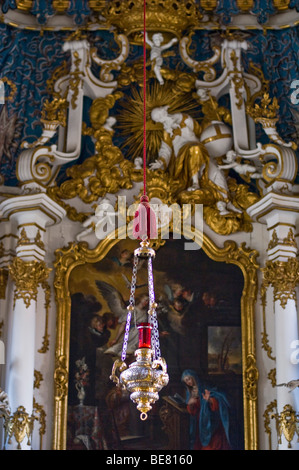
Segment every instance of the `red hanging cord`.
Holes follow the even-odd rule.
[[[134,217],[133,228],[133,236],[137,239],[144,240],[146,239],[157,238],[157,229],[155,213],[150,206],[148,197],[146,194],[146,122],[146,0],[144,0],[143,17],[143,24],[144,28],[143,35],[143,195],[140,200],[140,203]]]
[[[143,187],[143,194],[146,195],[146,0],[144,0],[143,17],[143,25],[144,29],[143,34]]]

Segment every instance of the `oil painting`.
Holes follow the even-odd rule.
[[[158,305],[157,310],[161,355],[167,361],[169,384],[161,391],[159,400],[153,406],[146,421],[141,421],[136,407],[126,392],[115,386],[110,377],[114,361],[121,356],[124,330],[132,273],[133,254],[138,245],[135,240],[125,239],[116,242],[102,260],[79,265],[72,270],[69,280],[71,308],[67,429],[67,449],[109,450],[114,449],[170,449],[225,449],[242,450],[244,446],[244,432],[241,331],[241,298],[244,285],[243,273],[237,265],[213,260],[201,249],[189,251],[184,249],[184,239],[169,239],[157,249],[153,263],[155,296]],[[134,352],[138,346],[133,331],[138,322],[142,322],[147,315],[148,301],[147,265],[141,260],[138,265],[135,299],[135,311],[128,344],[126,361],[127,365],[134,361]],[[217,417],[218,427],[213,436],[208,436],[202,422],[217,422],[207,414],[212,408]],[[200,411],[193,406],[195,390]]]

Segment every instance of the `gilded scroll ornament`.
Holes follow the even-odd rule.
[[[282,307],[284,310],[289,299],[296,300],[296,286],[299,280],[299,262],[297,258],[293,257],[289,257],[287,261],[267,261],[265,268],[262,269],[263,275],[263,283],[264,287],[272,286],[274,290],[274,301],[279,300]]]
[[[45,328],[44,335],[42,341],[42,345],[38,350],[39,353],[46,353],[49,349],[49,334],[48,330],[49,316],[50,302],[51,290],[50,286],[46,280],[42,280],[44,281],[41,281],[41,286],[43,289],[45,293]]]
[[[270,97],[268,92],[265,92],[259,104],[255,103],[254,107],[248,107],[248,112],[252,118],[258,121],[260,119],[273,120],[276,122],[278,119],[277,115],[278,113],[279,107],[276,96],[272,100]]]
[[[298,248],[294,233],[294,231],[290,227],[287,237],[286,236],[283,240],[283,243],[284,245],[293,247],[297,249]]]
[[[271,422],[271,418],[274,418],[277,414],[277,401],[275,400],[273,401],[267,405],[266,409],[263,415],[264,421],[264,426],[266,434],[268,434],[269,444],[269,450],[272,450],[271,436],[272,436],[271,428],[270,424]],[[276,422],[276,426],[277,436],[278,434],[278,429],[277,420]]]
[[[278,245],[279,241],[276,230],[274,229],[272,233],[272,236],[267,248],[267,250],[271,250],[272,249]]]
[[[268,374],[267,377],[270,381],[273,388],[274,387],[276,386],[276,369],[271,369]]]
[[[129,53],[129,42],[127,37],[123,34],[118,35],[114,33],[114,38],[120,49],[120,54],[116,59],[108,60],[101,59],[97,54],[97,50],[94,48],[90,50],[92,60],[98,65],[101,66],[100,75],[100,79],[104,82],[111,82],[114,78],[111,72],[113,70],[120,70],[122,65],[125,61]]]
[[[245,373],[246,393],[251,400],[256,400],[257,398],[257,384],[259,375],[258,373],[258,369],[257,369],[255,356],[253,354],[249,354],[247,358],[247,361]]]
[[[40,441],[39,450],[42,450],[43,444],[43,437],[46,431],[46,413],[42,405],[38,404],[34,398],[33,404],[33,408],[35,412],[36,412],[38,416],[35,416],[35,419],[38,420],[40,427],[39,426],[39,431]]]
[[[55,392],[54,396],[56,401],[59,401],[66,397],[67,393],[68,383],[68,374],[66,362],[66,358],[65,356],[61,356],[56,358],[56,363],[54,375],[54,380]]]
[[[4,76],[5,77],[1,77],[1,81],[2,83],[6,83],[10,88],[11,89],[10,93],[5,93],[5,101],[13,101],[14,98],[17,92],[17,87],[15,83],[13,83],[13,81]]]
[[[40,371],[34,370],[34,387],[35,389],[39,389],[40,387],[41,382],[44,380],[43,377],[42,373]]]
[[[288,233],[286,237],[285,237],[281,240],[279,240],[276,230],[274,229],[272,233],[272,236],[267,249],[268,251],[274,248],[279,245],[283,245],[293,247],[297,249],[297,243],[295,238],[294,231],[290,228]]]

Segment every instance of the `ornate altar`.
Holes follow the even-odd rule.
[[[268,1],[261,12],[256,2],[229,2],[229,15],[225,2],[154,0],[147,2],[146,105],[146,126],[148,194],[158,213],[159,237],[152,243],[157,250],[161,321],[166,318],[181,349],[190,352],[172,361],[176,387],[189,358],[200,376],[215,379],[218,387],[231,391],[231,400],[239,404],[232,419],[242,424],[242,446],[246,449],[271,448],[276,435],[278,448],[294,445],[297,430],[296,390],[289,394],[287,386],[298,372],[297,358],[287,361],[286,351],[297,349],[296,287],[298,283],[298,191],[297,110],[289,104],[286,89],[276,76],[290,75],[291,61],[283,69],[276,57],[295,40],[297,14],[294,1]],[[39,445],[46,430],[44,416],[54,416],[50,448],[66,449],[70,417],[74,416],[80,399],[86,408],[96,422],[103,406],[109,407],[109,388],[103,379],[111,368],[103,348],[116,337],[116,322],[109,323],[107,342],[97,346],[96,360],[89,351],[76,357],[92,328],[84,323],[84,338],[78,333],[89,313],[112,314],[107,295],[117,288],[127,302],[128,270],[133,244],[130,235],[134,210],[142,192],[143,98],[142,44],[143,40],[143,1],[47,2],[47,7],[36,1],[4,2],[1,26],[6,38],[1,52],[16,62],[15,79],[4,61],[0,84],[10,90],[0,111],[4,127],[1,170],[0,296],[3,301],[3,336],[11,338],[13,346],[7,357],[8,384],[13,413],[21,405],[40,425]],[[168,390],[155,411],[168,435],[170,447],[186,449],[187,413],[167,400]],[[179,283],[186,298],[196,301],[196,337],[187,342],[184,328],[191,330],[193,325],[182,325],[172,294]],[[237,291],[234,307],[217,293],[223,307],[213,317],[210,306],[203,315],[203,290],[209,283]],[[75,390],[76,360],[92,360],[87,381]],[[28,62],[19,64],[13,47],[5,46],[17,35],[28,55]],[[275,39],[282,47],[263,68],[261,54]],[[223,349],[231,337],[227,334],[236,334],[237,344],[229,361],[223,359]],[[118,420],[118,432],[129,420],[127,397],[119,397],[125,421]],[[211,261],[217,263],[219,272],[236,281],[226,285],[216,274]],[[45,363],[51,363],[54,373],[39,373]],[[184,272],[191,288],[174,278]],[[214,351],[215,341],[221,336],[222,353]],[[89,384],[97,387],[96,396],[87,394]],[[39,73],[26,76],[26,64]],[[15,377],[21,377],[22,387],[15,387]],[[264,427],[267,442],[257,434]],[[36,50],[44,52],[35,65]],[[258,381],[267,392],[259,394]],[[18,115],[13,111],[19,102]],[[231,376],[237,377],[235,388]],[[171,264],[176,258],[178,269]],[[18,130],[23,122],[24,132]]]

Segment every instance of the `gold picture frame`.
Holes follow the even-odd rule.
[[[91,250],[85,242],[77,243],[71,243],[66,247],[56,250],[55,273],[54,285],[57,309],[54,383],[54,409],[53,450],[65,450],[67,439],[67,422],[69,363],[71,307],[71,298],[69,290],[69,280],[73,269],[81,264],[98,262],[103,259],[114,245],[118,243],[119,239],[107,237]],[[244,415],[244,450],[258,450],[257,394],[258,372],[256,363],[255,340],[255,306],[257,295],[257,271],[259,266],[256,260],[258,252],[249,248],[243,242],[239,245],[233,241],[226,241],[221,249],[213,241],[202,233],[202,250],[214,261],[235,264],[241,269],[244,280],[244,286],[241,299],[241,325],[242,359],[243,405]],[[194,238],[194,229],[190,228],[190,239]]]

